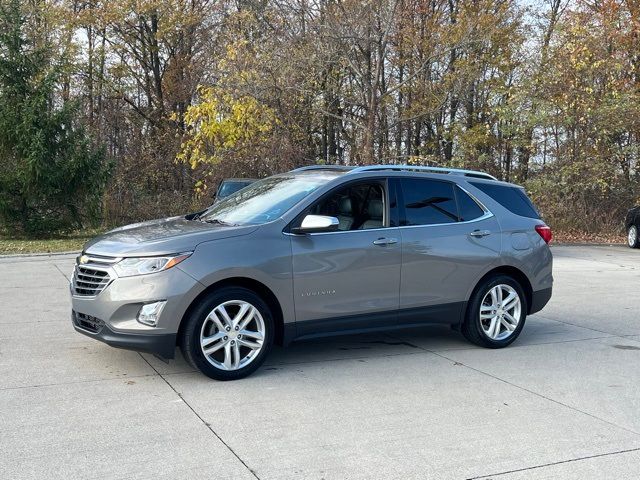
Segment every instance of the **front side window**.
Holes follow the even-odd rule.
[[[348,186],[331,193],[322,199],[310,209],[309,214],[332,216],[337,218],[339,222],[338,231],[361,230],[385,227],[385,197],[383,187],[380,183],[363,183]]]
[[[198,217],[201,221],[221,224],[238,225],[262,224],[278,218],[307,196],[330,181],[336,178],[336,174],[327,172],[310,175],[282,175],[270,177],[260,180],[215,204]]]
[[[411,226],[453,223],[458,221],[458,214],[453,187],[451,183],[434,180],[424,179],[402,178],[401,183],[402,195],[403,195],[404,217],[401,221],[401,225]]]

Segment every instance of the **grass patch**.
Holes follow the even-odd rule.
[[[50,238],[33,238],[8,235],[4,233],[0,233],[0,255],[17,254],[51,253],[81,250],[83,245],[90,239],[101,233],[101,230],[85,230],[62,235],[57,235]]]

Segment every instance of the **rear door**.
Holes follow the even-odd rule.
[[[483,273],[493,264],[497,263],[500,253],[499,225],[495,217],[485,209],[465,191],[453,182],[423,178],[408,177],[398,179],[400,228],[402,242],[402,267],[400,287],[400,323],[426,322],[431,323],[458,323],[469,290]]]
[[[387,181],[383,180],[362,181],[339,187],[326,195],[304,213],[335,216],[339,219],[340,231],[291,236],[294,292],[297,332],[299,336],[355,329],[375,328],[395,323],[399,301],[401,254],[400,234],[397,225],[391,218],[397,210],[389,205],[396,202],[387,189]]]

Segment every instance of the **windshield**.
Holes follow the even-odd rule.
[[[201,221],[233,225],[262,224],[278,218],[300,201],[321,186],[336,177],[336,175],[324,173],[312,175],[286,175],[269,177],[258,181],[215,204],[198,217]]]

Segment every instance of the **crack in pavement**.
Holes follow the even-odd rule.
[[[612,338],[611,334],[606,336],[602,336],[585,338],[577,339],[563,340],[543,342],[537,343],[533,343],[521,345],[514,345],[514,348],[524,348],[538,346],[571,343],[604,339]],[[449,348],[445,348],[437,350],[428,350],[435,352],[459,352],[476,350],[479,348],[476,346],[468,346],[470,347]]]
[[[473,477],[468,478],[467,480],[472,480],[487,479],[508,474],[521,472],[553,466],[597,458],[640,451],[640,447],[635,448],[604,453],[570,459],[527,467],[492,474]]]
[[[637,335],[635,334],[618,334],[596,329],[594,328],[580,325],[550,317],[549,316],[536,314],[536,318],[537,317],[563,324],[592,331],[595,332],[605,334],[609,336],[608,338],[622,338],[629,339],[626,337]]]
[[[571,410],[582,414],[609,425],[636,435],[640,436],[640,433],[628,428],[606,420],[595,415],[572,406],[520,385],[516,384],[492,374],[471,366],[448,357],[445,355],[436,351],[429,350],[422,347],[417,347],[434,355],[438,356],[451,362],[469,369],[481,374],[489,377],[516,388],[534,395],[546,400],[562,406]]]
[[[0,392],[5,391],[18,390],[22,389],[51,387],[73,385],[77,384],[92,383],[122,380],[145,378],[158,376],[157,372],[152,374],[134,375],[124,375],[116,377],[92,379],[72,381],[53,383],[17,386],[9,387],[1,387]]]
[[[178,392],[168,381],[143,355],[138,352],[140,356],[157,374],[174,392],[180,399],[192,412],[213,434],[242,464],[257,480],[261,480],[260,479],[253,469],[251,469],[248,465],[233,449],[230,445],[226,443],[218,433],[214,430],[210,424],[205,421],[202,417],[186,400],[181,393]]]
[[[57,264],[53,263],[53,265],[63,276],[68,282],[70,282],[70,278],[61,270]]]

